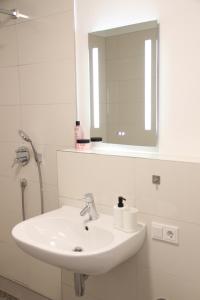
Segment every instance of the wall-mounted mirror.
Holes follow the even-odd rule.
[[[159,33],[157,21],[151,21],[149,22],[141,23],[117,28],[90,33],[89,38],[90,73],[91,117],[91,136],[102,136],[105,143],[150,146],[155,146],[157,142],[157,134],[158,80],[158,39]]]

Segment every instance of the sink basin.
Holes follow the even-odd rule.
[[[145,237],[145,224],[138,224],[137,232],[131,233],[126,233],[113,228],[113,217],[107,215],[101,214],[98,220],[87,223],[88,229],[86,230],[83,217],[80,216],[80,209],[68,206],[64,206],[61,208],[30,219],[16,225],[12,231],[12,235],[19,247],[24,251],[34,257],[53,265],[70,270],[76,273],[81,273],[91,275],[101,274],[107,272],[132,256],[135,255],[142,245]]]

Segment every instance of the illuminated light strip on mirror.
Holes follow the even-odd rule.
[[[152,107],[151,109],[152,87],[152,45],[152,41],[150,40],[145,40],[145,130],[151,130],[152,116],[151,117],[152,111],[151,113]]]
[[[158,131],[158,41],[156,38],[156,111],[155,109],[156,113],[156,125],[155,123],[156,134]]]
[[[100,127],[99,114],[99,49],[97,48],[92,48],[92,63],[93,85],[93,122],[94,128],[98,128]]]

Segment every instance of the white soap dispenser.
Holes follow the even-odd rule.
[[[114,205],[114,227],[117,229],[123,230],[123,213],[126,208],[125,209],[123,201],[126,201],[126,199],[121,196],[119,196],[118,199],[118,203],[115,207]]]

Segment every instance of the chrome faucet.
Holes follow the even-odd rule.
[[[94,200],[93,194],[91,193],[86,193],[84,196],[84,198],[86,205],[81,211],[80,214],[81,216],[85,216],[87,213],[89,217],[88,221],[90,221],[98,219],[99,216],[97,212]]]

